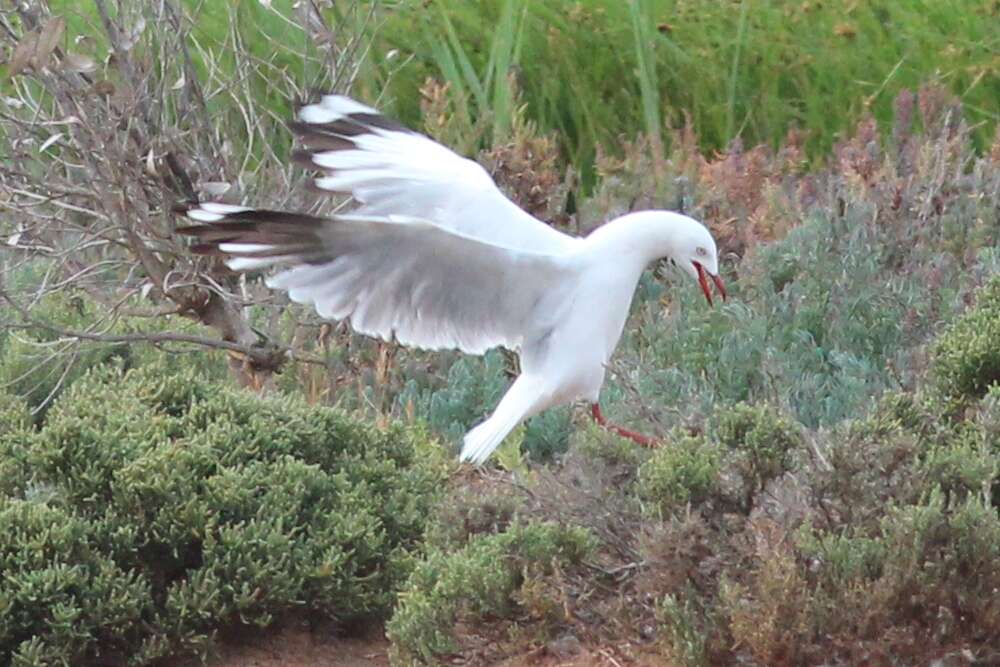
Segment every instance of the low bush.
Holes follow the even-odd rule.
[[[68,511],[29,500],[2,498],[0,502],[0,571],[4,572],[0,586],[0,655],[4,663],[21,667],[64,664],[82,664],[85,659],[99,656],[114,662],[131,655],[143,637],[142,623],[152,616],[151,589],[139,574],[119,566],[101,544],[92,524]]]
[[[793,453],[803,445],[802,435],[793,423],[766,404],[754,405],[741,403],[719,410],[714,416],[714,430],[717,439],[727,451],[726,462],[738,475],[741,483],[740,498],[747,513],[752,508],[754,496],[763,491],[768,482],[778,477],[790,468]]]
[[[395,591],[406,578],[446,467],[439,448],[418,431],[377,430],[334,410],[283,398],[263,399],[204,380],[194,371],[164,373],[155,365],[127,372],[113,365],[97,369],[75,382],[51,408],[37,434],[0,435],[1,460],[11,461],[19,483],[11,485],[3,507],[12,529],[0,531],[0,553],[7,554],[10,576],[0,583],[0,600],[13,609],[0,616],[11,629],[0,633],[0,663],[8,660],[84,664],[111,653],[139,665],[178,651],[204,653],[217,630],[235,625],[266,626],[289,613],[306,611],[339,620],[379,619],[389,614]],[[13,528],[29,519],[30,528]]]
[[[945,396],[969,399],[982,397],[993,384],[1000,383],[1000,277],[995,277],[977,293],[977,301],[974,307],[951,323],[935,342],[931,351],[933,361],[932,372],[939,388]]]
[[[994,592],[1000,583],[995,565],[1000,557],[1000,515],[979,496],[971,496],[949,508],[943,492],[934,489],[920,503],[891,506],[873,530],[824,530],[807,523],[791,534],[773,522],[761,521],[741,537],[730,536],[731,544],[744,550],[744,558],[733,561],[720,575],[714,588],[684,586],[660,599],[657,609],[664,655],[681,665],[731,664],[735,655],[750,665],[779,665],[876,662],[883,663],[920,661],[945,653],[946,647],[962,646],[965,653],[992,664],[1000,623],[1000,604]],[[714,557],[709,555],[697,569],[701,570]]]
[[[694,436],[675,430],[639,469],[637,484],[638,495],[644,502],[648,511],[653,514],[667,514],[680,510],[688,504],[697,504],[706,500],[717,490],[720,483],[720,454],[718,448],[702,436]]]
[[[31,424],[31,417],[26,402],[19,397],[0,390],[0,437],[13,432],[27,430]]]
[[[493,617],[506,617],[517,607],[516,597],[519,590],[529,599],[539,588],[532,583],[539,577],[552,572],[554,568],[563,568],[578,564],[593,548],[593,540],[585,529],[540,522],[513,523],[503,532],[474,536],[466,546],[456,551],[434,551],[426,556],[414,571],[400,596],[400,603],[387,626],[387,634],[393,643],[394,663],[402,665],[436,664],[437,657],[455,651],[458,645],[454,632],[455,623]]]
[[[807,620],[797,641],[818,644],[829,641],[854,648],[888,656],[919,658],[941,647],[964,641],[971,649],[986,645],[1000,633],[1000,603],[991,592],[1000,584],[995,565],[1000,555],[1000,516],[979,496],[971,496],[949,509],[943,493],[933,490],[922,503],[891,507],[874,535],[817,533],[805,528],[796,539],[801,580],[809,582],[809,594],[800,600]],[[755,586],[767,585],[759,579]]]
[[[920,468],[928,484],[939,487],[950,505],[955,502],[960,502],[971,495],[988,496],[991,487],[997,477],[1000,458],[993,445],[985,440],[981,431],[970,426],[959,430],[957,434],[940,443],[929,446],[924,453]]]

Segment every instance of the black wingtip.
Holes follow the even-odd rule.
[[[310,132],[310,124],[297,120],[291,120],[286,122],[288,129],[297,136],[302,136]],[[296,110],[296,118],[298,115],[298,110]]]
[[[228,255],[220,250],[217,243],[196,243],[189,246],[189,252],[196,255],[205,256],[227,257]]]
[[[414,133],[411,129],[406,127],[396,120],[380,113],[352,113],[347,115],[352,121],[361,125],[394,132]]]
[[[308,123],[296,120],[287,122],[289,129],[308,149],[315,151],[327,151],[350,150],[357,149],[357,144],[349,137],[367,133],[363,127],[351,124],[343,120],[326,124]]]
[[[291,155],[291,161],[296,164],[305,168],[315,170],[321,169],[313,161],[314,152],[306,149],[295,149]]]

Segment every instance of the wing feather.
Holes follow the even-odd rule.
[[[395,336],[402,344],[429,349],[455,348],[476,355],[498,345],[518,350],[524,340],[544,333],[554,320],[562,292],[571,285],[564,257],[489,244],[414,218],[349,215],[330,218],[240,208],[229,213],[203,205],[182,210],[189,219],[206,222],[177,230],[198,239],[194,252],[223,256],[234,271],[276,267],[282,270],[267,280],[268,287],[287,291],[292,300],[314,306],[321,317],[347,321],[357,332],[388,340]]]
[[[350,194],[360,205],[356,213],[363,216],[412,216],[467,237],[509,248],[542,253],[559,253],[569,251],[579,240],[561,233],[522,210],[501,193],[487,172],[478,164],[380,114],[372,108],[342,95],[326,95],[317,103],[301,107],[291,127],[305,147],[294,156],[297,162],[325,173],[314,180],[315,187],[322,191]]]

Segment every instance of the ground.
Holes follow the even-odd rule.
[[[388,667],[388,643],[379,631],[373,631],[370,637],[358,638],[337,637],[334,633],[321,632],[300,626],[284,628],[277,632],[263,631],[258,635],[247,629],[243,635],[226,637],[219,643],[215,657],[207,663],[208,667]],[[183,662],[169,667],[188,667],[198,662]]]
[[[379,631],[373,630],[369,637],[359,638],[336,637],[334,633],[298,626],[285,628],[276,633],[246,634],[224,638],[220,643],[216,656],[206,664],[210,667],[388,667],[388,643]],[[493,664],[497,667],[629,667],[652,667],[663,664],[650,656],[632,655],[627,658],[622,655],[622,647],[610,648],[584,647],[571,638],[562,638],[542,647],[506,659],[498,663],[486,663],[473,657],[445,659],[444,664],[475,666]],[[189,667],[197,662],[183,662],[169,667]]]

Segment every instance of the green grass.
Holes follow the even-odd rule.
[[[778,144],[792,125],[806,130],[810,155],[823,157],[838,135],[852,126],[867,110],[883,121],[892,117],[892,101],[899,90],[933,79],[941,82],[962,100],[980,146],[991,138],[998,115],[995,102],[1000,96],[996,54],[1000,44],[1000,9],[990,1],[859,2],[762,2],[558,0],[538,4],[515,0],[489,3],[439,0],[427,11],[423,2],[409,1],[386,15],[379,43],[414,58],[393,77],[388,91],[397,111],[408,123],[419,123],[419,87],[428,75],[449,82],[458,100],[472,88],[477,113],[492,114],[497,134],[507,128],[510,100],[506,91],[484,85],[512,74],[520,88],[529,114],[543,130],[558,131],[570,162],[588,169],[598,143],[614,150],[620,136],[660,132],[660,117],[669,126],[678,126],[688,114],[705,150],[721,149],[738,135],[748,144]]]
[[[483,147],[507,139],[519,103],[543,131],[557,132],[566,160],[583,173],[586,185],[594,185],[593,163],[598,144],[616,154],[621,137],[631,138],[642,132],[656,137],[690,119],[705,151],[722,149],[738,136],[747,144],[779,145],[790,127],[805,129],[808,155],[822,159],[839,136],[868,111],[884,122],[892,117],[895,93],[935,79],[960,98],[980,149],[992,138],[1000,95],[998,62],[1000,9],[991,0],[786,2],[775,0],[735,3],[671,0],[555,0],[543,3],[516,0],[472,4],[463,0],[406,0],[367,7],[324,9],[324,16],[343,46],[345,35],[360,34],[367,49],[363,64],[353,75],[355,95],[380,104],[409,124],[420,128],[420,88],[428,76],[447,82],[457,111],[481,128]],[[275,0],[269,9],[257,3],[184,3],[194,38],[193,58],[202,75],[212,67],[220,80],[237,70],[233,40],[238,38],[257,70],[252,80],[242,81],[243,93],[261,98],[278,119],[289,116],[289,90],[268,83],[289,74],[304,90],[343,87],[350,67],[335,70],[299,26],[291,0]],[[68,35],[100,33],[94,8],[56,0],[53,10],[68,17]],[[99,38],[97,52],[107,48]]]

